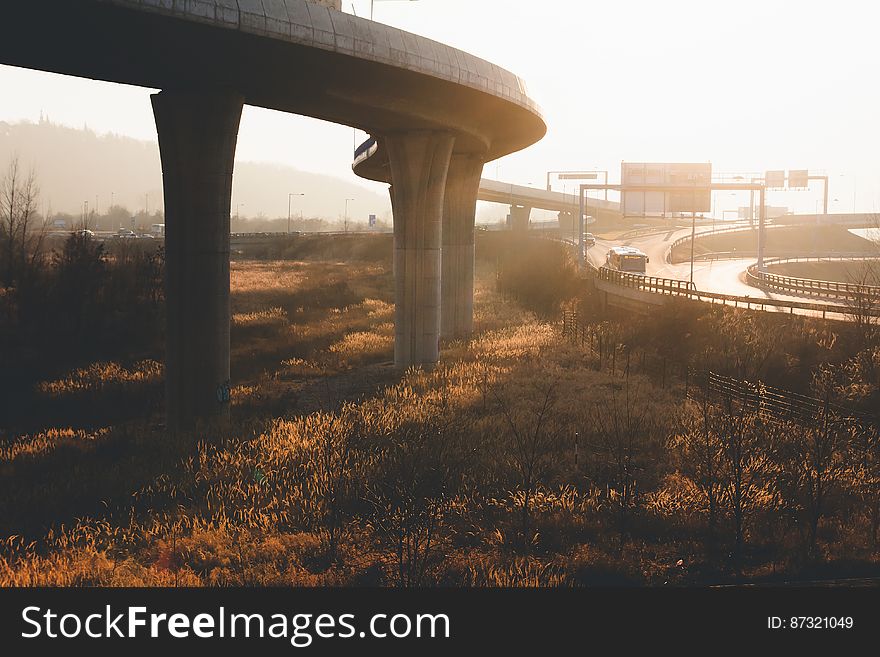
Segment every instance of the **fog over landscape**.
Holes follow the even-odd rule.
[[[491,640],[493,655],[539,654],[576,645],[631,646],[633,635],[680,648],[696,628],[708,630],[707,649],[782,630],[877,631],[875,598],[853,607],[856,591],[880,588],[880,93],[874,74],[878,11],[864,2],[758,1],[411,0],[14,0],[0,14],[0,645],[12,656],[2,632],[19,617],[50,639],[57,625],[89,629],[74,613],[39,612],[59,587],[114,589],[131,614],[166,609],[149,623],[177,626],[199,594],[200,617],[248,629],[233,639],[283,638],[305,616],[320,639],[436,639],[440,615]],[[342,609],[366,629],[385,619],[389,633],[320,634]],[[115,610],[115,601],[96,596],[77,611]],[[559,588],[551,597],[518,597],[520,588]],[[347,613],[349,601],[360,595],[374,608]],[[504,588],[495,599],[458,589]],[[156,606],[138,589],[150,587],[168,603]]]
[[[804,168],[830,175],[829,212],[875,212],[880,206],[880,170],[876,156],[880,143],[876,122],[877,90],[861,67],[873,58],[873,9],[864,2],[844,1],[830,14],[825,3],[748,0],[732,5],[685,0],[671,7],[644,1],[597,5],[567,0],[545,3],[510,3],[493,0],[419,0],[418,2],[375,2],[374,19],[448,44],[487,59],[523,77],[548,122],[548,135],[533,147],[486,164],[484,177],[541,188],[548,169],[608,169],[617,181],[621,161],[711,161],[716,172],[744,172]],[[350,193],[343,189],[323,206],[319,189],[302,200],[304,212],[335,219],[344,212],[344,197],[356,198],[349,205],[352,217],[389,211],[385,186],[357,179],[350,171],[352,151],[367,135],[349,127],[245,105],[237,149],[237,162],[267,162],[336,177],[359,188]],[[154,141],[156,132],[147,89],[0,66],[0,86],[4,91],[0,121],[38,123],[41,112],[59,124]],[[244,203],[241,213],[287,216],[287,193],[307,191],[293,188],[296,180],[270,191],[268,199],[249,198],[248,173],[237,171],[235,200]],[[814,212],[818,184],[807,194],[768,193],[767,203],[800,212]],[[153,182],[135,183],[126,203],[139,208],[146,188],[161,189],[156,152],[155,167],[145,167]],[[73,192],[72,212],[87,198],[112,193],[97,176],[80,192]],[[369,0],[343,1],[343,12],[370,15]],[[478,221],[497,221],[507,211],[481,203]],[[748,200],[741,196],[718,198],[716,214],[742,205]],[[42,178],[43,195],[54,195],[50,179]]]
[[[111,203],[125,207],[133,214],[149,209],[150,215],[164,206],[158,143],[114,134],[95,132],[88,127],[74,128],[55,124],[45,118],[38,123],[24,122],[7,123],[0,121],[0,162],[7,164],[16,153],[26,169],[34,168],[41,190],[40,212],[79,214],[86,200],[90,209],[104,214]],[[270,218],[287,217],[288,193],[304,192],[306,196],[293,198],[291,211],[294,217],[312,217],[335,221],[344,215],[344,198],[355,198],[349,205],[349,215],[354,223],[366,224],[368,213],[390,221],[390,203],[387,196],[350,181],[275,163],[237,162],[233,190],[233,214],[237,210],[242,217],[256,217],[262,214]]]

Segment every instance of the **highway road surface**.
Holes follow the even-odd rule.
[[[693,282],[698,290],[753,298],[757,301],[764,299],[807,302],[826,305],[841,305],[840,301],[778,293],[747,285],[745,274],[748,267],[756,262],[754,257],[733,260],[694,261]],[[627,245],[639,248],[648,255],[647,275],[682,280],[690,280],[690,262],[676,264],[666,263],[666,254],[673,241],[691,234],[691,228],[677,228],[630,238],[604,239],[597,238],[596,245],[587,250],[587,257],[592,264],[598,267],[604,265],[606,252],[613,246]],[[790,309],[767,306],[766,311],[789,312]],[[712,231],[711,227],[706,226],[695,229],[697,233]],[[794,309],[796,314],[816,314],[809,311]]]

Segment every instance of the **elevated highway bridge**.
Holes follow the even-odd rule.
[[[538,189],[530,186],[514,184],[480,177],[477,200],[510,205],[511,226],[515,231],[528,229],[531,209],[540,209],[559,212],[560,228],[566,233],[573,232],[580,207],[577,195]],[[381,140],[371,136],[355,150],[352,168],[357,175],[378,182],[391,183],[391,172],[387,154],[381,145]],[[619,203],[590,197],[584,213],[596,220],[612,223],[618,221],[621,217]]]
[[[162,164],[166,231],[166,413],[169,428],[191,428],[198,420],[228,416],[230,313],[229,281],[230,211],[233,168],[241,111],[244,103],[358,127],[380,139],[386,155],[394,218],[395,304],[395,363],[402,367],[437,362],[440,335],[465,335],[472,329],[473,217],[483,163],[527,147],[544,136],[547,126],[521,78],[492,63],[433,40],[341,12],[307,0],[30,0],[3,3],[0,19],[0,63],[9,65],[162,90],[152,97]],[[441,245],[444,250],[444,280],[441,292]]]

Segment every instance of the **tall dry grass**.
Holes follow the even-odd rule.
[[[558,328],[497,292],[495,264],[484,258],[478,265],[474,338],[443,343],[440,365],[397,372],[387,365],[393,350],[391,280],[385,265],[317,262],[235,263],[233,270],[233,369],[238,372],[230,427],[206,427],[172,441],[160,427],[134,422],[85,430],[57,428],[6,438],[0,457],[0,585],[367,585],[542,586],[703,584],[741,577],[796,576],[830,563],[865,573],[877,568],[878,486],[877,433],[835,424],[833,470],[821,502],[809,496],[810,450],[817,436],[802,426],[767,427],[757,418],[718,408],[709,419],[698,406],[682,401],[680,382],[653,377],[649,368],[602,365],[587,349],[561,341]],[[723,335],[734,342],[736,368],[760,372],[772,337],[762,336],[763,324],[710,311],[691,316],[673,307],[652,326],[597,316],[607,339],[642,347],[669,359],[689,359]],[[100,365],[47,381],[43,395],[98,400],[115,388],[135,392],[159,375],[158,369]],[[685,316],[694,329],[682,346],[667,343]],[[828,333],[805,324],[796,340],[827,343]],[[709,483],[702,447],[708,439],[715,478]],[[803,347],[804,359],[841,347]]]

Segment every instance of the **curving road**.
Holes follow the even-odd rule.
[[[784,294],[753,287],[745,282],[745,270],[755,262],[755,257],[734,260],[695,261],[693,282],[698,290],[753,298],[816,303],[824,305],[840,305],[840,301]],[[652,276],[682,280],[690,280],[690,262],[675,264],[666,262],[666,253],[674,240],[691,235],[691,228],[681,228],[618,240],[597,238],[596,245],[588,250],[587,257],[592,264],[598,267],[604,264],[606,252],[614,245],[629,245],[639,248],[648,255],[647,273]],[[789,312],[786,308],[767,306],[766,311]],[[696,233],[711,232],[712,227],[698,227]],[[796,309],[794,313],[814,314]]]

